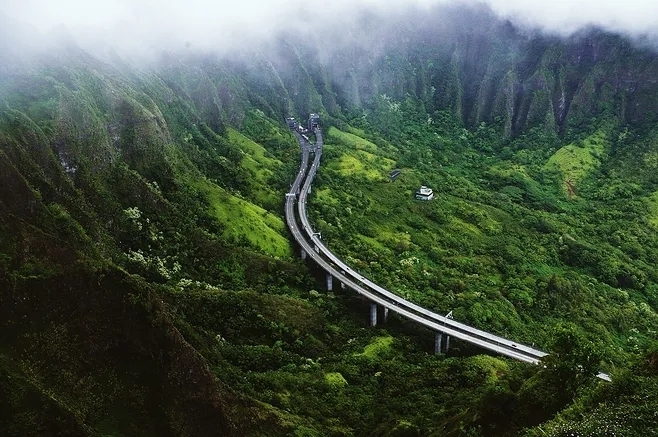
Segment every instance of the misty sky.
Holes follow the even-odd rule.
[[[424,7],[437,3],[476,2],[471,0],[335,0],[329,2],[293,0],[162,0],[0,0],[0,12],[45,31],[62,23],[76,36],[88,42],[101,40],[125,47],[166,45],[172,43],[189,43],[205,49],[222,44],[233,44],[237,41],[261,37],[305,16],[312,24],[312,19],[341,19],[358,5],[393,10],[410,5]],[[566,34],[588,24],[597,24],[609,29],[633,34],[658,33],[658,0],[484,0],[495,12],[516,22],[541,27],[548,31]]]

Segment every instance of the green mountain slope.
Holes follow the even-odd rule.
[[[437,436],[590,435],[608,422],[619,435],[649,434],[656,427],[653,412],[658,296],[656,213],[655,55],[618,36],[591,29],[564,40],[518,30],[479,9],[449,9],[397,17],[364,16],[368,25],[350,29],[329,48],[324,40],[289,34],[260,49],[229,57],[167,54],[148,70],[135,69],[118,58],[103,63],[68,40],[51,42],[49,53],[33,57],[0,39],[0,349],[0,402],[2,435],[230,435]],[[324,275],[298,261],[283,222],[283,199],[299,163],[299,147],[282,120],[291,114],[302,120],[309,112],[320,112],[327,146],[310,201],[311,220],[328,244],[352,266],[409,299],[474,325],[551,351],[542,367],[514,363],[453,340],[449,354],[431,355],[433,334],[393,316],[385,326],[366,328],[367,303],[348,291],[320,292]],[[419,203],[412,196],[421,184],[434,188],[435,200]],[[613,374],[613,384],[600,384],[592,375],[601,368]],[[388,182],[392,169],[402,170],[398,180]]]
[[[62,53],[77,64],[73,67],[47,60],[2,82],[3,107],[0,111],[0,201],[2,332],[3,411],[12,411],[9,422],[3,420],[2,435],[50,435],[65,432],[78,435],[238,435],[262,422],[272,422],[263,432],[293,427],[251,400],[245,402],[211,372],[207,362],[186,340],[164,299],[182,284],[211,283],[229,288],[264,288],[273,283],[282,290],[304,281],[304,271],[292,263],[291,252],[278,207],[276,177],[284,174],[279,160],[265,155],[297,148],[293,137],[281,128],[278,151],[270,152],[234,131],[228,137],[220,126],[214,130],[201,119],[208,114],[199,102],[167,86],[159,77],[135,72],[121,73],[108,66]],[[263,194],[253,199],[271,211],[248,201],[253,186]],[[255,180],[248,179],[253,171],[259,172]]]

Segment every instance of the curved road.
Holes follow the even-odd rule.
[[[311,145],[307,138],[294,131],[302,151],[302,157],[300,169],[290,191],[286,196],[286,221],[295,239],[306,253],[328,273],[350,288],[374,302],[433,330],[441,332],[503,355],[522,361],[536,364],[548,353],[512,341],[458,322],[410,302],[374,283],[349,267],[326,247],[313,231],[306,214],[306,198],[318,168],[322,153],[323,140],[321,129],[315,131],[317,141],[315,147],[315,157],[306,176]],[[299,190],[298,211],[301,223],[311,242],[307,241],[300,230],[295,216],[294,205]],[[610,381],[608,375],[601,373],[597,377]]]
[[[529,356],[539,359],[548,354],[544,352],[509,340],[455,321],[455,320],[433,312],[409,301],[371,281],[352,269],[328,249],[322,242],[310,225],[306,212],[306,199],[308,191],[319,165],[323,142],[322,135],[319,130],[316,134],[317,140],[316,145],[317,149],[315,158],[310,171],[299,196],[298,213],[304,230],[313,243],[325,257],[345,274],[366,287],[397,303],[397,305],[406,307],[410,310],[419,313],[436,322],[470,334],[477,337],[511,349],[524,352]]]

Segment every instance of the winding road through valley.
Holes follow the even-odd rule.
[[[312,145],[307,137],[293,130],[301,148],[301,164],[290,190],[286,195],[285,214],[287,224],[294,238],[307,255],[332,277],[372,302],[435,331],[460,339],[482,348],[521,361],[536,364],[548,353],[464,324],[442,315],[438,314],[411,302],[369,280],[346,264],[326,247],[312,228],[306,213],[307,198],[311,185],[319,167],[323,145],[322,130],[315,129],[316,143]],[[596,376],[610,382],[608,374],[600,373]],[[313,151],[314,158],[309,167],[310,155]]]

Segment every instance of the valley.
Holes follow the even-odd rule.
[[[51,36],[47,52],[34,54],[4,34],[22,26],[14,22],[0,28],[0,320],[0,434],[10,436],[72,435],[79,436],[445,436],[484,437],[592,435],[654,435],[656,429],[658,300],[657,169],[656,54],[622,35],[588,28],[564,38],[520,29],[485,8],[452,8],[391,16],[374,14],[347,21],[332,44],[300,31],[233,54],[169,51],[146,67],[121,58],[88,52],[70,38]],[[449,349],[435,355],[437,326],[450,311],[455,321],[548,354],[536,365],[517,361],[483,349],[452,336]],[[321,136],[309,134],[312,142],[322,142],[321,165],[303,151],[314,174],[309,196],[286,196],[311,185],[300,165],[300,140],[283,121],[289,116],[304,120],[312,111],[321,117]],[[306,253],[316,256],[308,229],[322,233],[321,243],[334,254],[333,290],[326,290],[326,273],[311,262],[303,262],[293,239],[304,239]],[[390,309],[387,322],[369,326],[373,296]],[[396,314],[404,311],[420,319],[432,318],[429,329]],[[431,201],[415,200],[421,185],[433,189]],[[372,294],[367,299],[339,286],[341,282]],[[596,379],[599,370],[610,376],[610,383]]]

